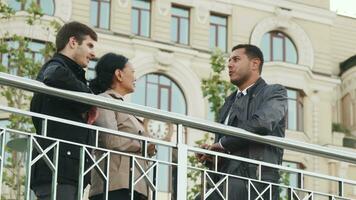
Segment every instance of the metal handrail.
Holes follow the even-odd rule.
[[[224,125],[206,120],[175,113],[173,113],[139,105],[116,100],[90,94],[83,93],[64,90],[47,86],[40,82],[33,80],[3,73],[0,73],[0,85],[12,86],[18,88],[35,92],[45,93],[49,95],[57,96],[62,98],[69,99],[88,104],[112,110],[136,115],[183,125],[183,126],[210,132],[233,136],[239,137],[245,139],[280,147],[286,149],[309,154],[316,155],[342,161],[344,161],[356,164],[356,153],[322,146],[283,138],[268,136],[263,136],[251,133],[242,129]]]

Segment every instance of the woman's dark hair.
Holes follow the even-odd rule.
[[[124,56],[113,53],[107,53],[100,58],[95,67],[96,76],[97,77],[90,81],[89,86],[93,92],[95,94],[99,94],[104,92],[108,89],[109,89],[112,83],[112,79],[116,69],[120,69],[120,70],[124,69],[125,65],[128,61],[128,59]]]

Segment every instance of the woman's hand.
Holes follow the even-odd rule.
[[[157,152],[156,145],[151,143],[149,145],[148,143],[147,149],[147,153],[149,157],[155,156]]]

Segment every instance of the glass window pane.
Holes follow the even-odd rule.
[[[147,36],[149,36],[150,26],[150,12],[146,11],[141,11],[141,31],[140,35],[143,36],[149,37]]]
[[[138,34],[138,10],[134,9],[132,9],[131,16],[132,20],[131,23],[131,27],[132,33],[137,34]]]
[[[110,4],[105,2],[101,2],[100,7],[100,28],[102,28],[109,29],[109,25],[110,11]]]
[[[48,15],[53,15],[54,13],[54,0],[40,0],[40,5],[42,9],[43,12]]]
[[[225,22],[227,21],[226,18],[227,17],[217,16],[211,15],[210,19],[210,23],[221,25],[226,26],[227,23]]]
[[[210,48],[215,48],[216,46],[216,27],[212,25],[210,27],[210,39],[209,37],[210,41]]]
[[[146,83],[146,77],[144,76],[140,78],[136,82],[135,92],[133,93],[131,98],[133,103],[139,104],[141,105],[145,105]]]
[[[189,17],[189,13],[188,9],[180,8],[176,7],[172,7],[171,14],[176,16],[188,18]]]
[[[264,59],[267,62],[271,60],[270,57],[271,54],[270,49],[270,33],[267,33],[263,35],[261,43],[261,49],[263,53]]]
[[[186,114],[186,104],[185,99],[182,92],[179,87],[175,84],[173,82],[172,87],[172,99],[171,97],[172,102],[171,111],[174,112],[182,114]]]
[[[297,105],[295,100],[290,100],[289,98],[288,103],[288,129],[293,130],[297,130]]]
[[[10,7],[14,10],[17,11],[21,10],[21,3],[15,0],[8,0],[7,2],[9,6]]]
[[[154,84],[147,83],[147,94],[150,94],[148,95],[147,96],[147,103],[146,105],[150,107],[157,108],[158,108],[158,85]]]
[[[161,75],[160,77],[159,75],[160,80],[160,84],[162,85],[171,86],[171,80],[169,79],[165,76]]]
[[[178,22],[177,18],[173,17],[172,16],[171,23],[171,39],[173,42],[177,42],[178,40],[178,33],[177,35],[178,29]]]
[[[161,88],[160,91],[160,109],[162,110],[169,111],[169,90],[166,88]]]
[[[221,50],[225,51],[226,49],[226,28],[224,27],[219,26],[218,29],[219,33],[218,31],[218,46]]]
[[[151,83],[158,83],[158,75],[154,74],[150,74],[148,75],[147,76],[147,81]]]
[[[87,80],[91,80],[95,78],[96,76],[95,68],[97,61],[95,60],[90,60],[89,62],[85,76]]]
[[[295,99],[296,101],[297,97],[297,91],[289,89],[287,89],[287,97],[290,99]]]
[[[283,61],[283,39],[281,38],[275,37],[271,38],[273,39],[273,61]]]
[[[291,39],[286,38],[286,61],[292,63],[297,63],[297,54],[296,49],[294,45],[290,40]]]
[[[97,22],[98,14],[98,3],[95,1],[91,1],[90,17],[90,21],[91,25],[96,27],[98,26]]]
[[[189,21],[186,19],[181,19],[180,22],[181,22],[180,27],[180,39],[179,43],[184,44],[188,44],[189,36]]]
[[[141,0],[133,0],[132,3],[132,7],[134,7],[144,9],[150,9],[150,3],[149,1]]]

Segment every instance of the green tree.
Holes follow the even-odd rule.
[[[0,71],[13,74],[14,75],[34,79],[39,71],[44,61],[51,57],[55,50],[54,44],[51,42],[46,42],[41,45],[42,48],[37,53],[43,59],[34,59],[34,53],[31,48],[35,43],[33,39],[7,32],[0,39]],[[11,199],[22,199],[24,188],[24,169],[23,171],[24,154],[11,148],[5,147],[6,155],[5,169],[3,173],[3,178],[2,182],[10,189],[8,196]],[[29,102],[32,97],[32,93],[19,89],[11,87],[0,86],[0,93],[6,100],[7,106],[24,110],[28,110],[29,106]],[[43,12],[36,2],[32,1],[26,10],[28,14],[26,18],[26,23],[31,26],[36,25],[40,25],[45,31],[49,29],[58,30],[60,24],[56,21],[50,22],[49,26],[42,23]],[[28,132],[35,132],[30,118],[14,114],[10,114],[8,119],[9,123],[8,128]],[[3,22],[10,20],[14,17],[15,11],[7,5],[0,1],[0,20]],[[14,140],[19,138],[15,134],[11,134],[7,140]],[[26,3],[26,0],[22,0],[18,2]],[[3,195],[0,199],[6,199]]]
[[[210,110],[214,115],[214,120],[218,119],[218,112],[223,104],[225,99],[229,94],[235,90],[235,86],[230,83],[222,74],[226,67],[225,60],[226,62],[226,56],[219,48],[213,51],[211,56],[210,61],[212,72],[208,79],[203,79],[201,88],[203,92],[203,96],[207,98],[210,105]],[[199,171],[190,170],[187,175],[189,180],[195,183],[188,191],[188,199],[193,200],[196,195],[200,192],[202,185],[197,183],[200,179],[202,173]],[[210,133],[205,133],[203,138],[195,142],[196,146],[200,146],[205,143],[210,143],[214,140]],[[194,155],[188,157],[188,161],[190,165],[195,167],[204,168],[205,166],[198,161]]]

